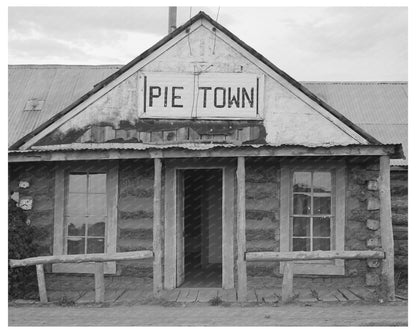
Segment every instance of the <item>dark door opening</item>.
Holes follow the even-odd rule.
[[[185,280],[182,287],[221,287],[222,283],[222,173],[222,169],[191,169],[183,171],[184,181],[184,246]]]

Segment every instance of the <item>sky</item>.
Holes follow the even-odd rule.
[[[408,81],[408,15],[406,7],[264,7],[258,8],[241,7],[212,7],[178,7],[178,26],[183,24],[192,16],[203,10],[221,24],[280,68],[296,79],[303,81]],[[168,18],[168,7],[9,7],[8,24],[8,64],[125,64],[160,40],[167,34]]]

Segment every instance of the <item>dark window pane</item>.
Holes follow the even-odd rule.
[[[106,175],[104,174],[90,174],[89,177],[89,190],[88,188],[89,193],[106,193]]]
[[[87,243],[87,253],[104,253],[104,238],[88,238]]]
[[[77,237],[75,238],[68,238],[67,241],[67,254],[84,254],[85,252],[85,238]]]
[[[87,176],[86,174],[82,175],[76,174],[70,174],[69,177],[69,192],[77,192],[86,193],[87,189]]]
[[[294,172],[293,177],[293,192],[310,192],[311,190],[311,173],[309,172]]]
[[[105,194],[89,194],[88,197],[88,211],[89,215],[95,215],[106,216],[107,214],[107,198]]]
[[[328,238],[313,238],[313,249],[314,251],[317,250],[329,251],[330,249],[330,239]]]
[[[67,216],[68,236],[85,236],[85,221],[84,217],[79,216],[81,217],[74,217],[76,218],[68,217]]]
[[[313,177],[313,188],[314,192],[321,192],[330,193],[331,191],[331,173],[329,172],[314,172]]]
[[[76,193],[69,193],[68,196],[67,209],[66,214],[70,216],[86,216],[87,214],[87,196],[86,194]]]
[[[310,196],[306,194],[294,194],[293,205],[293,213],[296,214],[302,214],[300,215],[310,214],[310,210],[311,200]]]
[[[297,237],[309,236],[310,234],[310,218],[308,217],[293,217],[293,235],[294,237],[299,236]]]
[[[308,238],[293,238],[293,251],[310,251],[310,239]]]
[[[316,218],[317,217],[313,218],[313,236],[316,237],[330,237],[331,234],[330,217],[320,217]]]
[[[105,236],[105,222],[97,222],[88,225],[88,236]]]
[[[315,214],[331,214],[331,197],[329,196],[325,196],[327,197],[314,197],[313,199],[313,203],[314,207],[313,212]]]

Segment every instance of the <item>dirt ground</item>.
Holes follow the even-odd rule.
[[[90,305],[66,307],[54,305],[41,306],[36,304],[28,305],[9,305],[9,326],[408,326],[408,311],[407,302],[398,302],[382,304],[361,304],[357,303],[339,304],[327,303],[315,304],[295,304],[283,306],[260,306],[232,304],[216,306],[205,304],[160,305],[143,304],[131,306],[98,306]]]

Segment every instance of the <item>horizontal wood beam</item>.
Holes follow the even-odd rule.
[[[246,261],[254,262],[255,261],[290,261],[313,260],[347,259],[384,259],[386,254],[382,251],[315,251],[311,252],[303,251],[297,251],[295,252],[246,252]]]
[[[10,267],[21,267],[44,264],[65,263],[99,262],[120,261],[133,260],[137,260],[153,258],[153,252],[149,250],[145,250],[143,251],[122,252],[113,254],[93,254],[67,255],[49,256],[45,256],[35,257],[17,260],[18,259],[9,259],[9,263]]]
[[[401,149],[401,145],[365,146],[358,145],[346,146],[322,147],[289,146],[273,147],[216,147],[203,150],[199,148],[194,150],[178,147],[173,147],[165,148],[156,146],[142,150],[127,149],[121,145],[118,147],[107,148],[103,144],[93,149],[83,148],[74,148],[75,150],[59,150],[59,147],[54,146],[48,147],[56,150],[54,151],[43,151],[39,150],[19,152],[13,151],[9,152],[9,162],[59,161],[84,160],[119,159],[137,159],[160,158],[186,158],[193,157],[197,158],[212,157],[275,157],[308,156],[381,156],[388,155],[393,158],[402,158]]]

